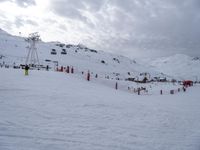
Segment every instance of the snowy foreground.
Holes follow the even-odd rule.
[[[93,82],[89,82],[76,76],[56,72],[36,71],[31,71],[29,76],[23,76],[23,70],[3,69],[0,68],[0,150],[200,150],[200,86],[196,85],[190,88],[185,92],[177,93],[173,95],[138,95],[120,90],[116,90],[107,86]]]

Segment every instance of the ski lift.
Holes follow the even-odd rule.
[[[51,52],[52,55],[56,55],[57,53],[55,49],[52,49]]]
[[[61,54],[66,55],[67,54],[66,49],[62,49]]]

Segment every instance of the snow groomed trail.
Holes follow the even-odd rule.
[[[63,73],[40,71],[31,71],[29,76],[24,76],[22,70],[4,69],[0,69],[0,150],[7,150],[80,150],[168,150],[200,150],[200,86],[197,85],[187,90],[187,93],[180,93],[173,95],[156,95],[140,96],[118,90],[118,91],[102,85],[93,83],[80,79],[75,76],[69,75]]]

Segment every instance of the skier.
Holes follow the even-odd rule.
[[[69,72],[70,67],[68,65],[66,71],[68,74]]]
[[[140,95],[141,88],[138,88],[137,93],[138,91],[138,95]]]
[[[64,68],[65,67],[61,66],[60,72],[63,72]]]
[[[49,66],[47,64],[46,68],[47,72],[49,70]]]
[[[118,88],[118,83],[116,82],[115,87],[116,91]]]
[[[71,71],[72,75],[74,72],[74,68],[72,66]]]
[[[186,92],[186,89],[183,85],[183,91]]]
[[[87,77],[87,81],[90,81],[90,72],[88,70]]]
[[[27,65],[25,65],[25,73],[26,77],[28,74],[29,66]]]

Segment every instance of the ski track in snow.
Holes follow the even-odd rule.
[[[38,149],[43,150],[64,150],[66,149],[75,150],[79,149],[84,150],[174,150],[200,150],[200,93],[199,95],[200,86],[196,86],[188,89],[186,93],[180,93],[173,95],[158,95],[140,96],[119,90],[117,91],[111,88],[95,82],[88,82],[75,76],[69,75],[63,73],[39,71],[31,71],[29,76],[24,76],[22,70],[4,69],[0,69],[0,149],[5,150],[34,150]]]

